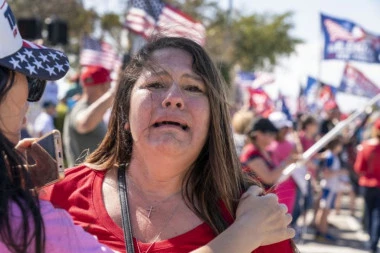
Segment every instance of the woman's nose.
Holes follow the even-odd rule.
[[[162,103],[162,106],[168,108],[172,107],[174,108],[183,109],[184,107],[184,101],[182,92],[180,88],[177,84],[173,84],[171,88],[168,91]]]

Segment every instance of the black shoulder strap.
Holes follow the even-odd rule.
[[[132,232],[132,228],[130,220],[130,215],[127,194],[127,185],[125,173],[126,166],[125,164],[121,164],[118,169],[118,189],[120,201],[122,218],[122,224],[124,235],[125,242],[127,253],[134,253],[134,248]]]

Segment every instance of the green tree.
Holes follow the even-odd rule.
[[[289,12],[278,14],[253,14],[245,16],[231,12],[235,15],[229,16],[229,12],[220,8],[217,1],[197,0],[169,0],[164,1],[180,9],[187,14],[202,22],[206,27],[207,30],[206,47],[215,61],[223,66],[229,68],[237,64],[244,70],[252,70],[260,68],[271,68],[276,65],[279,57],[288,55],[294,52],[296,45],[302,41],[291,36],[290,32],[293,27],[292,18],[293,13]]]
[[[121,40],[122,40],[121,36],[123,36],[122,30],[124,29],[121,22],[120,21],[120,16],[114,13],[107,13],[100,17],[101,30],[102,28],[103,33],[108,33],[115,41],[117,43],[118,51],[122,51],[121,44]]]
[[[233,37],[232,35],[233,46],[232,59],[233,63],[238,63],[243,69],[248,70],[276,65],[279,57],[291,54],[294,51],[297,44],[302,42],[301,40],[290,36],[290,31],[293,27],[291,20],[292,14],[290,11],[283,14],[274,14],[270,15],[266,14],[255,14],[248,16],[243,16],[238,18],[233,21],[232,30]]]

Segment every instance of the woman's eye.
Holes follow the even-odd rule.
[[[152,82],[154,83],[150,83],[145,86],[150,89],[156,89],[164,87],[162,86],[164,85],[158,82]]]
[[[198,86],[194,86],[193,85],[186,87],[187,92],[188,91],[195,92],[203,92]]]

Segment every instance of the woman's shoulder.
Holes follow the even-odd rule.
[[[102,244],[101,244],[91,235],[85,232],[81,227],[74,225],[74,224],[69,214],[64,210],[54,208],[50,202],[41,200],[39,202],[39,209],[44,222],[44,226],[46,238],[46,252],[114,252]],[[9,206],[10,217],[13,231],[15,232],[14,237],[18,239],[18,235],[22,230],[19,229],[23,223],[21,208],[15,202],[11,202]],[[0,252],[10,252],[6,246],[0,240]],[[30,252],[33,252],[34,242],[29,245]],[[30,227],[33,229],[33,222],[29,220]]]
[[[74,225],[73,221],[69,214],[63,209],[54,208],[50,202],[41,200],[40,203],[40,209],[44,222],[46,238],[46,251],[49,252],[114,252],[105,246],[99,243],[94,237],[83,230],[80,226]]]
[[[287,240],[273,244],[264,246],[260,246],[260,247],[253,251],[253,253],[271,253],[275,252],[288,253],[293,253],[293,248],[291,240]],[[232,215],[228,210],[226,206],[223,201],[219,201],[219,206],[221,210],[222,215],[226,221],[230,224],[232,224],[234,220],[233,216]]]
[[[52,201],[55,206],[55,200],[60,200],[61,203],[63,199],[67,199],[69,195],[76,191],[80,189],[90,188],[96,177],[103,178],[106,171],[101,171],[95,170],[87,165],[82,165],[71,168],[65,170],[65,177],[61,180],[53,184],[45,186],[39,190],[39,199],[45,200]]]

